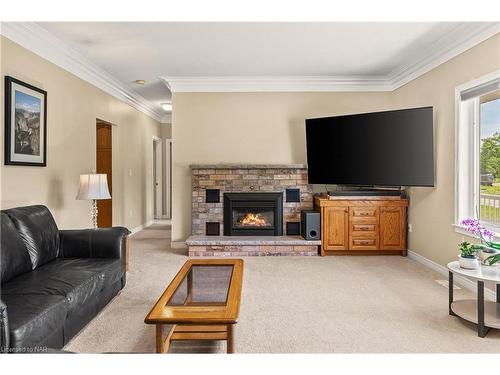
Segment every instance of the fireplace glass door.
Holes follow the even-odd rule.
[[[224,235],[232,236],[237,235],[243,236],[262,235],[278,236],[282,235],[282,228],[283,224],[282,213],[282,209],[283,193],[257,192],[255,193],[224,193]]]
[[[234,229],[255,228],[274,228],[274,216],[275,216],[273,208],[265,209],[267,208],[233,208],[232,214],[234,219],[232,221]]]

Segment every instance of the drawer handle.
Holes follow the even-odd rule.
[[[364,241],[357,241],[359,244],[364,245],[368,245],[373,243],[370,241],[366,241],[366,240]]]
[[[370,230],[373,228],[370,226],[358,226],[357,228],[360,230]]]

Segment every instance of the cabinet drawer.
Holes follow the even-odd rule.
[[[378,237],[369,238],[351,237],[350,240],[350,245],[349,249],[352,250],[378,250],[378,246],[379,242]]]
[[[378,207],[350,207],[350,211],[351,215],[349,215],[353,218],[374,218],[378,217]]]
[[[360,236],[364,237],[369,236],[376,236],[378,233],[378,225],[375,223],[358,223],[354,222],[356,223],[351,223],[350,233],[355,236]]]

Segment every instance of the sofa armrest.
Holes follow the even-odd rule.
[[[87,229],[79,230],[59,230],[60,240],[60,248],[59,257],[64,258],[113,258],[125,260],[126,242],[127,237],[130,233],[129,229],[122,227],[114,227],[110,228]]]
[[[7,307],[4,302],[0,299],[0,353],[4,353],[9,351],[10,339],[10,334],[8,320],[7,311]]]

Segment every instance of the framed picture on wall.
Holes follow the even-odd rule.
[[[46,122],[47,114],[47,92],[38,88],[9,76],[5,76],[5,126],[4,165],[11,165],[37,166],[46,167],[46,162],[47,124]]]

